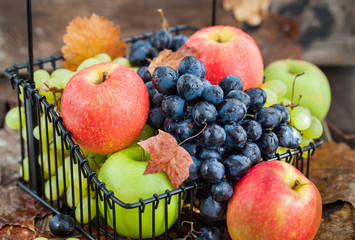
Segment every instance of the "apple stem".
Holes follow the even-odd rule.
[[[203,122],[204,126],[202,130],[198,133],[186,139],[178,144],[180,146],[189,140],[190,140],[198,136],[206,129],[207,125],[207,123],[205,122]]]
[[[168,22],[164,15],[163,10],[161,9],[156,10],[158,11],[162,19],[162,27],[164,30],[168,30],[169,28]]]
[[[300,184],[299,180],[295,180],[294,185],[293,184],[292,188],[294,191],[299,184],[300,186]]]
[[[104,71],[106,72],[101,73],[103,74],[102,83],[105,82],[106,78],[107,80],[108,72]]]
[[[141,161],[145,161],[145,151],[142,147],[141,150]]]
[[[292,91],[291,106],[289,107],[293,108],[295,106],[294,102],[295,94],[295,89],[296,79],[301,76],[309,72],[305,71],[304,72],[297,74],[294,79],[293,84]]]

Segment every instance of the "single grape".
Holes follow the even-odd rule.
[[[290,120],[290,113],[287,107],[281,104],[274,104],[270,106],[273,108],[275,108],[281,111],[281,120],[280,124],[287,124]]]
[[[96,64],[98,64],[101,62],[98,59],[94,58],[89,58],[85,60],[77,67],[76,73],[77,72],[78,72],[82,70],[83,69]]]
[[[267,107],[268,108],[263,108],[259,110],[255,113],[255,121],[261,124],[262,128],[265,129],[273,128],[280,124],[282,117],[281,111],[275,108]]]
[[[130,50],[130,52],[132,52],[141,47],[145,47],[148,48],[148,49],[153,47],[151,43],[149,41],[145,40],[139,40],[135,42],[131,45]]]
[[[311,116],[311,123],[310,127],[303,131],[303,136],[308,137],[306,138],[311,138],[316,139],[320,138],[323,132],[323,127],[321,122],[315,116]]]
[[[180,96],[188,101],[193,101],[201,97],[203,90],[203,85],[201,79],[191,74],[187,73],[186,73],[180,77],[177,81],[177,91]]]
[[[171,95],[162,100],[161,109],[165,117],[166,117],[177,120],[181,119],[184,115],[184,113],[187,107],[187,105],[184,99],[183,99],[178,96],[174,95]]]
[[[73,193],[72,188],[70,185],[67,189],[66,198],[67,204],[71,207],[75,207],[81,202],[80,199],[80,192],[79,190],[74,188],[74,206],[73,203]],[[86,197],[87,197],[87,190],[82,189],[82,199]]]
[[[264,92],[265,90],[266,96],[267,96],[266,101],[263,107],[269,107],[274,104],[276,104],[278,99],[277,100],[277,96],[276,93],[271,90],[267,88],[263,88]]]
[[[227,206],[226,202],[219,202],[213,199],[214,198],[210,195],[206,198],[204,198],[200,200],[200,204],[199,209],[201,213],[202,217],[209,221],[217,221],[222,220],[226,213],[227,207]]]
[[[243,148],[247,140],[247,134],[243,127],[240,125],[236,123],[232,123],[230,124],[226,124],[224,127],[224,129],[226,133],[226,144],[228,147],[237,148]]]
[[[296,148],[300,145],[300,141],[299,141],[302,137],[300,133],[293,127],[288,125],[281,125],[273,129],[273,132],[277,135],[279,143],[279,146],[289,148]],[[297,133],[296,132],[298,133],[296,138],[293,136]]]
[[[181,122],[177,123],[174,131],[175,135],[182,141],[196,134],[197,132],[197,130],[193,123],[191,119],[187,119],[189,120],[184,120]]]
[[[63,79],[64,78],[68,75],[71,74],[73,74],[73,71],[63,68],[59,68],[57,69],[52,72],[50,77],[53,78]]]
[[[263,158],[267,158],[268,159],[272,158],[275,154],[278,147],[279,143],[277,136],[274,132],[270,131],[264,131],[257,143],[260,149],[261,154]]]
[[[186,142],[181,145],[191,156],[196,157],[197,157],[200,150],[200,147],[198,143],[193,139],[191,140]]]
[[[61,165],[61,151],[56,151],[56,155],[55,157],[54,150],[54,149],[50,147],[48,153],[48,150],[43,152],[42,157],[43,155],[43,167],[42,164],[42,159],[40,154],[38,157],[38,161],[39,165],[43,168],[44,173],[48,176],[55,174],[56,168],[56,162],[58,167]]]
[[[309,110],[302,106],[297,106],[293,108],[290,114],[290,120],[292,121],[289,123],[297,129],[301,131],[308,129],[311,126],[312,116]]]
[[[258,110],[263,107],[266,101],[266,94],[264,90],[260,88],[251,88],[244,91],[249,95],[250,99],[250,105],[248,111],[253,112],[254,112],[257,110]]]
[[[148,123],[153,127],[157,129],[161,129],[163,126],[165,119],[165,117],[160,107],[155,107],[157,108],[150,109],[148,115]]]
[[[90,198],[86,197],[82,199],[82,200],[77,206],[75,209],[75,219],[80,223],[86,224],[87,223],[93,219],[95,216],[96,218],[96,199],[91,197]],[[90,209],[89,206],[89,200],[90,202]],[[81,208],[82,210],[82,216],[81,213]],[[90,212],[90,217],[89,214],[89,210]]]
[[[248,140],[245,145],[243,149],[240,152],[240,154],[250,159],[252,163],[252,165],[254,165],[260,162],[261,158],[261,152],[257,144],[250,140]]]
[[[189,176],[187,180],[190,181],[196,181],[200,179],[201,178],[200,169],[202,162],[198,159],[196,157],[192,156],[193,164],[192,163],[189,167]]]
[[[73,219],[70,216],[66,215],[60,214],[52,217],[49,223],[49,228],[51,232],[55,235],[59,237],[67,237],[73,234],[75,230],[75,223]]]
[[[178,122],[178,121],[168,118],[167,117],[164,121],[163,125],[163,129],[165,132],[174,133],[175,128]]]
[[[197,105],[196,103],[192,109],[192,118],[197,126],[203,126],[205,122],[206,123],[209,125],[214,123],[216,121],[218,113],[215,107],[212,103],[204,101],[202,102],[198,102]]]
[[[188,38],[187,36],[179,34],[174,37],[172,41],[171,48],[173,51],[177,51],[180,47],[184,45]]]
[[[18,114],[22,114],[21,115],[22,126],[24,126],[25,120],[25,112],[23,107],[19,107],[21,108],[20,109],[17,107],[11,109],[6,113],[5,120],[5,125],[11,129],[19,129],[20,127],[20,115]]]
[[[113,63],[116,63],[127,66],[127,67],[131,67],[131,65],[128,59],[124,57],[119,57],[112,60]]]
[[[222,89],[219,85],[211,85],[205,86],[203,83],[203,91],[202,96],[204,100],[210,102],[215,105],[217,105],[223,101],[224,97],[224,93]]]
[[[130,62],[132,66],[139,67],[144,66],[149,64],[148,60],[146,60],[151,58],[151,48],[147,48],[146,46],[141,46],[139,47],[138,47],[134,50],[130,52],[129,59]]]
[[[247,138],[253,141],[257,141],[260,137],[262,133],[262,128],[261,124],[254,120],[244,120],[241,124],[241,125],[244,129],[247,135]]]
[[[29,164],[28,157],[25,157],[23,160],[22,164],[20,168],[20,175],[23,179],[25,181],[29,181]]]
[[[165,30],[161,30],[153,33],[152,41],[153,45],[156,49],[161,50],[168,48],[170,48],[173,40],[172,34],[169,31]]]
[[[150,82],[146,82],[145,85],[147,89],[149,95],[149,99],[152,101],[153,98],[156,93],[158,93],[158,91],[154,86],[152,82],[153,81],[148,81]]]
[[[191,56],[186,56],[188,57],[183,58],[180,63],[178,69],[178,71],[181,76],[186,73],[191,74],[199,78],[202,77],[203,77],[203,68],[199,60]]]
[[[216,159],[207,159],[207,160],[203,162],[200,169],[200,173],[203,179],[208,182],[213,183],[217,182],[222,179],[222,178],[225,173],[225,168],[223,164]]]
[[[227,99],[230,98],[239,100],[245,104],[246,108],[249,108],[251,100],[250,99],[249,95],[244,92],[240,90],[233,90],[231,91],[227,94],[225,98]]]
[[[274,92],[279,100],[283,98],[285,95],[287,91],[287,87],[285,83],[279,80],[272,80],[264,83],[261,87],[262,89],[267,88]]]
[[[220,81],[219,86],[223,89],[225,97],[230,91],[235,90],[243,90],[243,83],[241,79],[238,76],[234,75],[229,75],[225,77]]]
[[[100,53],[96,55],[93,57],[97,59],[102,63],[103,62],[112,62],[112,58],[106,53]]]
[[[221,230],[219,228],[212,226],[204,226],[199,230],[200,234],[199,235],[195,240],[222,240],[223,235],[222,234]]]
[[[206,89],[208,87],[212,85],[211,82],[203,78],[200,78],[203,84],[203,88]]]
[[[224,128],[216,124],[214,124],[207,126],[207,127],[202,133],[200,136],[200,139],[204,146],[210,149],[215,149],[223,145],[226,139],[226,134]]]
[[[35,83],[35,87],[38,88],[45,87],[44,83],[42,82],[46,80],[48,81],[52,78],[51,77],[47,70],[41,69],[37,69],[33,74],[33,79]]]
[[[165,97],[166,96],[162,94],[158,92],[159,93],[154,94],[153,99],[152,97],[152,102],[154,107],[159,107],[160,109],[162,101]]]
[[[236,122],[236,123],[242,120],[243,120],[246,115],[247,111],[246,106],[240,101],[236,99],[226,99],[219,104],[217,109],[218,113],[218,120],[224,123],[229,122]]]
[[[283,105],[286,106],[291,104],[292,103],[291,100],[284,98],[283,98],[278,101],[278,102]]]
[[[223,165],[225,166],[225,170],[226,176],[229,179],[236,179],[240,178],[246,174],[249,170],[251,168],[252,164],[251,160],[247,157],[242,155],[230,155],[224,160]]]
[[[222,155],[215,150],[210,149],[206,148],[201,148],[201,149],[198,156],[200,160],[204,161],[210,159],[217,159],[218,161],[222,161]]]
[[[212,185],[211,190],[212,195],[215,200],[220,201],[227,201],[232,197],[233,193],[233,185],[226,179],[222,179],[221,181],[216,183]]]
[[[56,177],[57,176],[53,176],[52,175],[51,180],[47,180],[45,184],[44,189],[45,196],[48,200],[52,199],[54,201],[58,199],[62,194],[64,189],[63,175],[62,174],[58,176],[58,182],[57,184]],[[63,177],[60,177],[61,176]]]
[[[174,94],[177,92],[176,89],[176,85],[178,81],[179,77],[179,73],[174,69],[168,66],[160,66],[156,67],[152,75],[152,82],[154,86],[160,93],[165,94]]]
[[[147,66],[142,66],[144,67],[140,67],[137,72],[137,74],[141,77],[145,84],[146,83],[150,81],[152,81],[152,78]]]

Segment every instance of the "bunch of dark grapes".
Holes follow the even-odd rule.
[[[152,59],[158,55],[160,51],[166,49],[170,49],[174,51],[178,50],[182,46],[184,45],[188,37],[184,35],[176,35],[175,37],[167,30],[161,30],[153,33],[153,35],[150,39],[146,40],[141,40],[137,41],[132,44],[130,49],[129,60],[132,66],[139,67],[147,66],[149,63],[149,59]]]
[[[273,158],[279,145],[290,148],[295,148],[300,144],[301,134],[291,126],[287,125],[290,118],[289,111],[285,106],[278,104],[263,108],[266,101],[266,93],[260,88],[253,88],[243,91],[243,82],[238,76],[230,75],[222,79],[219,85],[213,85],[205,79],[206,71],[204,64],[198,59],[188,56],[181,61],[177,71],[168,66],[158,66],[151,77],[151,81],[146,81],[151,103],[151,108],[149,114],[149,123],[156,128],[161,129],[171,134],[190,154],[194,162],[190,167],[190,175],[187,181],[205,182],[209,189],[199,195],[200,201],[200,211],[203,216],[211,221],[218,221],[223,219],[226,212],[227,202],[233,194],[234,184],[248,172],[250,168],[261,161]]]

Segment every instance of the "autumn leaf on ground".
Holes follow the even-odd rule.
[[[242,22],[246,22],[250,25],[254,26],[259,25],[267,14],[270,3],[270,1],[268,0],[223,0],[223,6],[224,10],[228,11],[232,10],[235,17],[237,21]]]
[[[62,65],[66,68],[75,71],[81,62],[100,53],[107,53],[112,59],[124,56],[126,49],[126,42],[120,39],[120,26],[116,26],[110,21],[104,17],[97,16],[95,13],[89,18],[83,18],[77,17],[70,22],[67,27],[67,33],[63,36],[64,45],[61,50],[65,61]]]
[[[189,166],[193,163],[192,159],[190,155],[185,149],[178,145],[178,144],[174,137],[167,133],[159,129],[159,134],[144,141],[138,142],[138,144],[148,152],[151,156],[146,168],[144,174],[149,174],[156,173],[162,171],[166,172],[169,178],[173,185],[177,188],[189,177]]]
[[[197,58],[198,54],[196,50],[191,48],[188,48],[183,46],[175,52],[171,50],[166,49],[162,51],[151,61],[149,65],[148,70],[150,73],[152,75],[156,67],[163,65],[169,66],[174,69],[177,70],[180,62],[184,57],[188,56],[192,56],[196,58]]]

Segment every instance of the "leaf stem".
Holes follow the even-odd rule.
[[[178,144],[180,146],[185,143],[185,142],[194,138],[198,136],[206,129],[207,125],[207,123],[205,122],[203,122],[204,126],[202,130],[198,133],[197,134],[190,137],[186,139]]]

